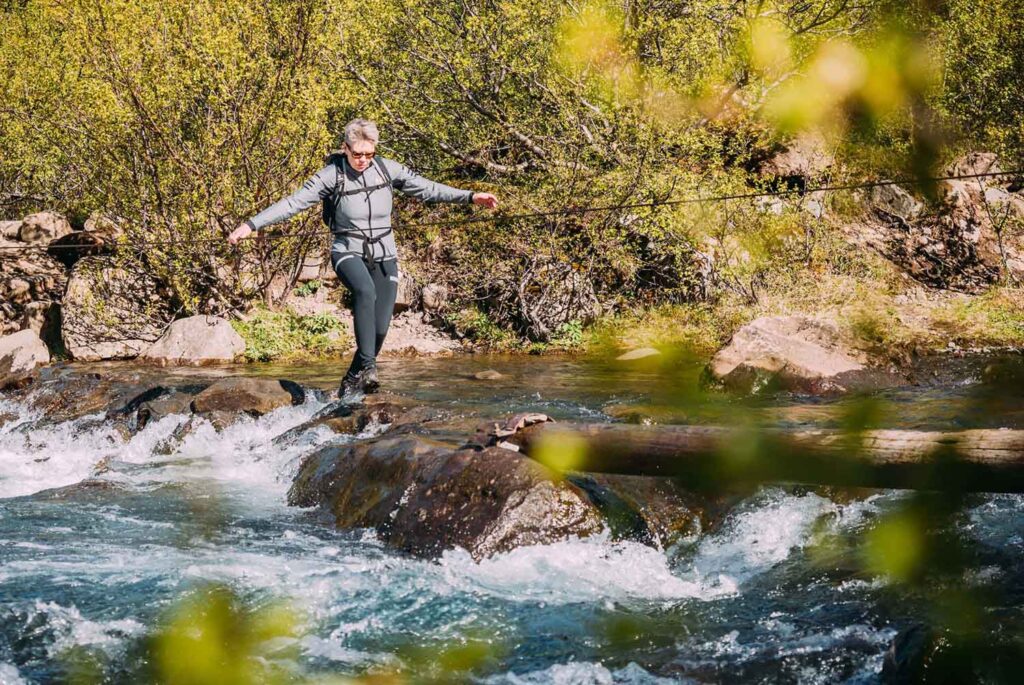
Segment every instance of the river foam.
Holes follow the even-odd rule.
[[[310,419],[325,404],[310,395],[303,405],[278,409],[258,418],[243,416],[220,432],[199,416],[171,415],[152,422],[127,439],[101,413],[50,425],[23,405],[7,401],[0,404],[0,411],[16,416],[0,428],[0,498],[21,496],[74,484],[95,476],[122,483],[203,481],[218,483],[226,487],[255,489],[279,498],[290,483],[298,458],[319,444],[340,438],[324,427],[303,432],[297,439],[275,446],[272,439]],[[174,435],[190,420],[192,429],[182,439]]]

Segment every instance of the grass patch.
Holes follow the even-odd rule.
[[[665,305],[642,311],[632,312],[603,319],[586,332],[584,347],[590,351],[608,353],[616,351],[646,347],[678,349],[695,358],[708,359],[728,340],[736,329],[753,318],[751,308],[737,303],[724,301],[717,304],[693,304]]]
[[[469,306],[445,317],[447,324],[453,328],[457,334],[467,338],[477,345],[484,348],[497,351],[512,351],[521,349],[525,342],[510,331],[494,323],[487,314]]]
[[[256,309],[246,320],[233,320],[232,325],[246,343],[245,359],[252,362],[283,361],[335,358],[339,357],[351,347],[352,341],[341,321],[331,314],[299,315],[289,310],[277,312],[264,309]]]
[[[962,346],[1024,347],[1024,291],[1016,288],[994,288],[984,294],[976,297],[959,299],[935,308],[931,314],[932,329],[939,338],[937,343],[952,342]]]

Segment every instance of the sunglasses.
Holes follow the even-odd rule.
[[[375,151],[363,153],[356,152],[350,149],[346,152],[354,159],[364,159],[368,160],[372,159],[375,155]]]

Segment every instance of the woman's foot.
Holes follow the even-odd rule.
[[[339,390],[339,398],[352,397],[358,393],[363,393],[367,394],[375,392],[379,389],[380,385],[375,368],[371,367],[363,370],[355,374],[346,374],[341,383]]]
[[[367,394],[376,392],[380,386],[375,366],[362,371],[362,391]]]

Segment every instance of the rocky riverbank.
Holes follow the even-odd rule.
[[[544,330],[570,330],[563,342],[524,345],[497,342],[486,316],[462,312],[446,284],[444,263],[427,254],[415,253],[401,279],[395,317],[383,355],[444,355],[496,345],[520,350],[612,348],[613,354],[651,348],[669,353],[683,345],[709,361],[706,382],[734,391],[831,395],[893,387],[911,381],[914,357],[976,349],[1016,349],[1024,344],[1024,295],[1017,285],[1024,274],[1024,197],[1016,180],[1002,176],[968,177],[1002,172],[995,155],[972,152],[951,164],[947,174],[964,178],[939,182],[931,203],[894,184],[872,187],[853,194],[858,208],[840,216],[823,197],[793,197],[759,205],[761,213],[800,212],[843,243],[836,259],[860,259],[857,269],[818,271],[793,266],[781,280],[737,293],[728,282],[705,282],[703,299],[639,311],[602,306],[608,314],[591,329],[565,327],[573,321],[545,321]],[[278,336],[299,324],[300,334],[287,344],[340,354],[349,343],[352,323],[338,286],[323,257],[309,256],[295,275],[293,290],[276,284],[278,308],[288,318],[275,330],[262,325],[263,310],[236,311],[234,321],[210,315],[183,317],[166,283],[122,267],[114,256],[124,235],[117,221],[97,213],[79,227],[51,211],[0,224],[0,350],[0,387],[30,383],[38,366],[56,358],[83,361],[133,359],[162,366],[218,364],[241,359],[272,359],[283,352]],[[761,169],[766,178],[808,184],[833,169],[831,158],[798,140]],[[594,289],[572,287],[572,292],[594,293]],[[572,293],[550,296],[560,302]]]

